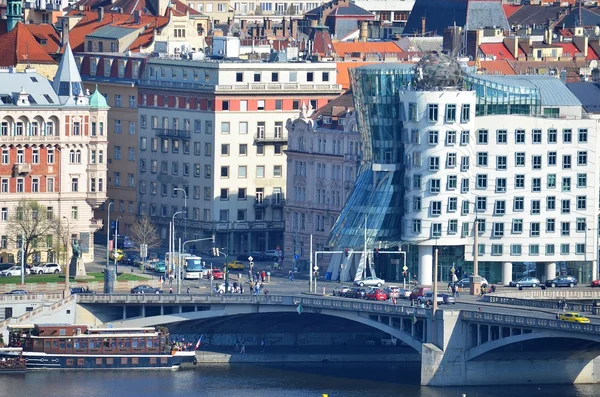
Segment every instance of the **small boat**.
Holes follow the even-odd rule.
[[[0,349],[0,359],[14,359],[20,357],[26,362],[26,368],[39,369],[120,369],[127,368],[134,369],[163,368],[177,369],[183,364],[196,364],[195,351],[180,351],[170,343],[168,329],[164,327],[124,328],[95,328],[84,325],[50,324],[28,325],[8,326],[9,336],[9,349]]]
[[[0,359],[0,375],[5,374],[24,373],[27,371],[26,364],[26,360],[22,358],[22,348],[0,348],[0,351],[5,352],[7,356],[2,356]]]

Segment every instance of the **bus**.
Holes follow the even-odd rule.
[[[184,279],[199,279],[203,277],[207,272],[207,271],[203,265],[201,258],[196,256],[189,256],[185,258],[184,272],[184,276],[183,274]]]

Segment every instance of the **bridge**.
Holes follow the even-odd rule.
[[[70,322],[100,326],[107,324],[116,327],[170,325],[169,328],[190,324],[222,324],[229,320],[237,325],[244,320],[256,323],[268,334],[284,317],[297,324],[318,318],[317,324],[327,324],[325,319],[335,319],[347,324],[355,324],[390,335],[407,348],[421,356],[421,384],[433,386],[534,383],[598,383],[600,379],[600,325],[571,323],[556,320],[554,312],[530,307],[511,307],[489,304],[481,309],[473,305],[461,304],[438,310],[434,317],[430,309],[398,305],[388,303],[312,295],[259,295],[95,294],[91,295],[74,295],[46,309],[39,309],[38,317],[47,314],[53,314],[41,321],[32,313],[26,322],[51,322],[57,316],[62,319],[71,318]],[[0,324],[0,329],[9,322],[16,323],[18,318]],[[260,323],[269,315],[269,324]]]

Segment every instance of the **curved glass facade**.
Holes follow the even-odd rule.
[[[404,64],[379,64],[366,66],[350,70],[355,106],[358,118],[358,125],[363,145],[363,160],[353,192],[345,206],[332,230],[329,243],[332,247],[362,249],[365,244],[365,219],[366,221],[366,244],[372,249],[377,241],[386,244],[395,244],[401,242],[401,224],[403,209],[404,150],[402,136],[405,117],[402,113],[400,105],[402,90],[410,89],[414,66]]]

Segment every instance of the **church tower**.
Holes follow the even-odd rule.
[[[22,0],[7,0],[7,9],[6,13],[7,21],[7,31],[12,31],[18,22],[22,22],[23,18],[22,9]]]

